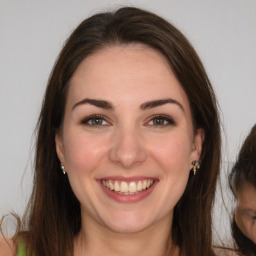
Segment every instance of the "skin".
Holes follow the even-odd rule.
[[[237,198],[237,207],[235,215],[235,219],[238,226],[244,235],[246,236],[256,244],[256,199],[255,201],[256,195],[256,188],[251,184],[247,182],[242,186],[240,187],[236,194]]]
[[[3,256],[13,256],[15,254],[16,248],[12,240],[11,239],[3,238],[1,235],[0,237],[0,255]]]
[[[139,44],[115,46],[102,49],[82,61],[71,80],[66,103],[65,113],[62,131],[56,135],[56,148],[59,159],[65,167],[71,186],[81,205],[82,229],[75,242],[75,255],[103,255],[135,255],[166,255],[166,246],[172,226],[173,210],[185,189],[192,166],[191,162],[200,158],[204,132],[200,129],[194,132],[189,104],[187,96],[163,56],[155,50]],[[128,203],[118,202],[105,194],[99,184],[99,179],[111,176],[117,176],[125,178],[136,177],[153,177],[157,182],[151,194],[142,200]],[[142,105],[148,102],[167,98],[173,100],[173,102],[143,109]],[[106,109],[84,101],[84,99],[104,100],[111,104],[112,109]],[[103,116],[92,119],[88,118],[95,114]],[[178,248],[175,249],[172,255],[178,255]],[[153,117],[160,114],[167,117]]]

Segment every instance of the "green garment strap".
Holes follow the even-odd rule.
[[[25,251],[25,247],[23,243],[21,242],[19,242],[18,246],[18,250],[16,256],[26,256]]]

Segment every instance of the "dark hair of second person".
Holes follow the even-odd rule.
[[[256,124],[251,130],[244,142],[240,150],[237,160],[232,169],[232,171],[229,176],[229,181],[230,187],[237,200],[237,204],[231,224],[233,237],[238,247],[239,251],[241,255],[252,256],[256,255]]]

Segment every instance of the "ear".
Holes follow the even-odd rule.
[[[192,144],[191,158],[191,162],[195,160],[199,160],[201,155],[202,149],[203,144],[205,136],[205,132],[204,129],[200,128],[201,129],[197,129],[197,131],[194,137],[193,146]]]
[[[65,156],[63,143],[61,135],[58,133],[56,133],[55,136],[55,142],[56,152],[59,159],[61,163],[61,165],[65,165]]]

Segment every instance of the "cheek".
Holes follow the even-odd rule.
[[[64,145],[65,151],[65,157],[66,161],[65,162],[67,169],[73,172],[88,172],[94,168],[99,162],[102,157],[103,153],[105,150],[104,144],[105,145],[107,144],[99,138],[93,138],[82,133],[69,133],[73,135],[65,138],[67,138]]]
[[[256,223],[253,224],[252,233],[252,240],[256,245]]]
[[[160,140],[155,141],[152,145],[154,145],[155,146],[150,149],[151,153],[158,163],[162,165],[163,169],[167,171],[175,170],[180,171],[184,169],[186,171],[190,169],[191,167],[190,161],[191,147],[191,143],[189,142],[189,138],[185,136],[174,135],[174,136],[165,137]]]
[[[161,171],[158,173],[161,183],[162,181],[161,190],[161,195],[158,199],[159,204],[163,206],[163,212],[165,211],[167,212],[172,210],[180,199],[183,194],[186,187],[191,168],[190,159],[191,145],[189,141],[188,137],[182,136],[170,136],[166,140],[166,138],[161,141],[159,139],[154,148],[155,149],[151,148],[151,155],[155,162],[158,166]]]
[[[65,137],[64,145],[65,151],[65,168],[68,174],[68,178],[73,191],[81,204],[81,205],[89,207],[93,205],[93,202],[96,197],[95,184],[95,174],[94,170],[98,168],[105,151],[104,147],[105,143],[100,138],[96,139],[91,136],[87,136],[83,133],[76,133],[74,132]]]
[[[250,237],[249,233],[250,234],[251,233],[250,228],[250,222],[248,218],[240,214],[239,211],[236,211],[235,216],[235,220],[237,225],[241,231],[245,236]]]

